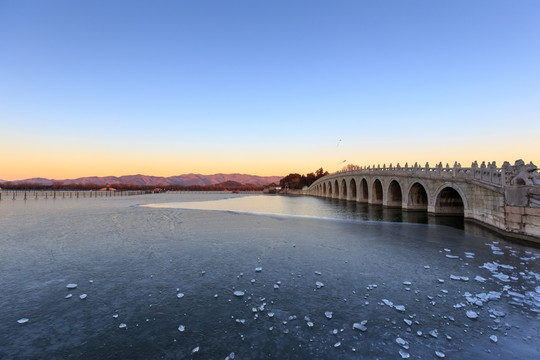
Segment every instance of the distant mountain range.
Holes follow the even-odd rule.
[[[224,183],[229,181],[247,185],[247,184],[261,186],[273,183],[278,183],[282,177],[278,176],[259,176],[243,174],[216,174],[212,175],[190,174],[167,177],[162,177],[142,175],[132,175],[116,177],[117,176],[95,177],[85,177],[74,179],[59,180],[40,178],[33,178],[22,180],[11,181],[12,184],[27,183],[33,183],[43,185],[52,185],[54,181],[65,185],[78,184],[96,184],[100,185],[115,184],[126,184],[154,186],[173,185],[189,186],[194,185],[212,185]],[[6,181],[0,180],[1,183]]]

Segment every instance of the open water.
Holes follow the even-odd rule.
[[[535,359],[540,357],[540,276],[539,249],[509,242],[502,237],[454,218],[432,218],[420,213],[411,213],[348,202],[307,197],[259,196],[184,193],[89,199],[1,200],[0,211],[0,358],[198,359],[338,359],[397,359],[401,358],[496,359]]]

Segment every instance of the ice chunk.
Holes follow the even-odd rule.
[[[318,271],[313,272],[317,275],[322,275],[322,272]]]
[[[401,312],[405,312],[405,307],[402,305],[396,305],[393,307],[397,310]]]
[[[429,330],[429,335],[430,335],[435,338],[438,338],[438,331],[436,330],[431,330],[430,332]]]
[[[16,321],[20,324],[24,324],[28,322],[30,320],[27,318],[22,318]]]
[[[333,313],[329,311],[326,311],[325,314],[326,318],[331,319],[333,315]]]
[[[425,265],[424,268],[426,269],[430,269],[430,266],[429,265]]]
[[[338,329],[333,329],[332,332],[333,335],[337,335],[338,333]]]
[[[268,314],[267,314],[269,318],[273,318],[275,314],[274,312],[268,312]]]
[[[445,354],[444,353],[439,351],[435,351],[436,356],[440,358],[445,358]]]
[[[82,300],[86,299],[87,295],[88,294],[81,294],[80,297],[81,301]]]
[[[476,281],[481,282],[482,282],[482,283],[486,281],[486,279],[480,276],[476,276],[475,279]]]
[[[316,284],[317,289],[319,289],[323,287],[325,285],[321,282],[317,281]]]
[[[255,269],[256,272],[261,272],[262,271],[262,267],[258,267],[256,268]]]
[[[399,352],[400,355],[402,359],[408,359],[410,356],[410,354],[400,349]]]
[[[491,335],[490,338],[491,341],[495,343],[497,343],[498,339],[499,338],[495,335]]]
[[[278,284],[274,284],[274,289],[279,289],[280,287],[280,285]]]
[[[71,283],[69,284],[67,284],[66,287],[68,289],[73,289],[77,288],[77,284]]]
[[[227,360],[231,360],[235,359],[235,354],[236,353],[232,352],[224,359]]]
[[[382,302],[386,305],[391,307],[393,306],[393,302],[390,301],[386,299],[382,299]]]
[[[447,254],[446,257],[451,259],[455,259],[460,258],[458,257],[460,256],[452,255]]]
[[[125,323],[121,323],[119,326],[119,328],[123,329],[127,329],[127,325]]]
[[[352,327],[354,329],[359,330],[363,332],[367,331],[367,327],[365,325],[367,324],[367,320],[363,320],[362,322],[358,323],[354,323]]]
[[[65,297],[65,299],[68,299],[72,297],[72,296],[71,292],[69,295],[68,293]]]
[[[409,343],[400,337],[397,338],[396,339],[396,343],[401,346],[405,346]]]
[[[117,314],[113,314],[113,318],[118,318],[119,315],[116,313]]]
[[[410,286],[412,283],[409,281],[405,281],[404,280],[403,285]]]
[[[192,350],[192,354],[197,353],[199,352],[200,348],[198,345],[197,347],[196,347]]]
[[[244,319],[236,319],[236,321],[235,319],[236,323],[243,324],[245,324],[246,320]]]
[[[470,319],[477,319],[478,317],[478,313],[474,312],[476,311],[471,310],[467,310],[466,313],[467,317]]]
[[[184,332],[185,330],[185,326],[183,325],[179,325],[178,330],[180,332]]]
[[[341,342],[338,342],[334,344],[335,349],[336,348],[340,346],[341,346]]]
[[[423,335],[422,331],[418,330],[420,331],[417,331],[417,336],[422,336]]]
[[[450,275],[450,278],[453,280],[460,280],[460,276],[452,275]]]
[[[236,292],[235,290],[233,294],[238,297],[243,297],[245,294],[245,292],[237,290]]]
[[[313,322],[309,321],[308,320],[307,325],[310,329],[311,328],[314,326]]]
[[[409,319],[404,319],[404,322],[409,326],[413,325],[412,324],[412,321]]]
[[[178,293],[177,296],[178,299],[180,299],[184,297],[185,296],[184,293]]]

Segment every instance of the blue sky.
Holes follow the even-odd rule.
[[[235,172],[269,175],[314,171],[321,166],[333,172],[342,167],[342,161],[362,165],[404,162],[460,162],[467,167],[472,160],[501,161],[520,158],[540,164],[540,6],[538,1],[93,1],[0,1],[0,124],[3,132],[0,147],[0,178],[9,180],[36,176],[62,178],[96,175],[123,175],[139,173],[166,176],[191,172],[202,173]]]

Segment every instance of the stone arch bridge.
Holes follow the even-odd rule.
[[[540,242],[540,176],[535,165],[531,163],[527,165],[520,159],[512,166],[506,161],[501,169],[494,163],[478,165],[475,161],[470,168],[465,168],[456,163],[453,167],[439,165],[433,168],[427,164],[423,168],[417,165],[409,166],[358,167],[328,175],[315,181],[305,192],[310,195],[376,204],[388,207],[396,207],[412,211],[424,211],[436,215],[458,215],[470,220],[476,221],[495,229],[523,239]]]

